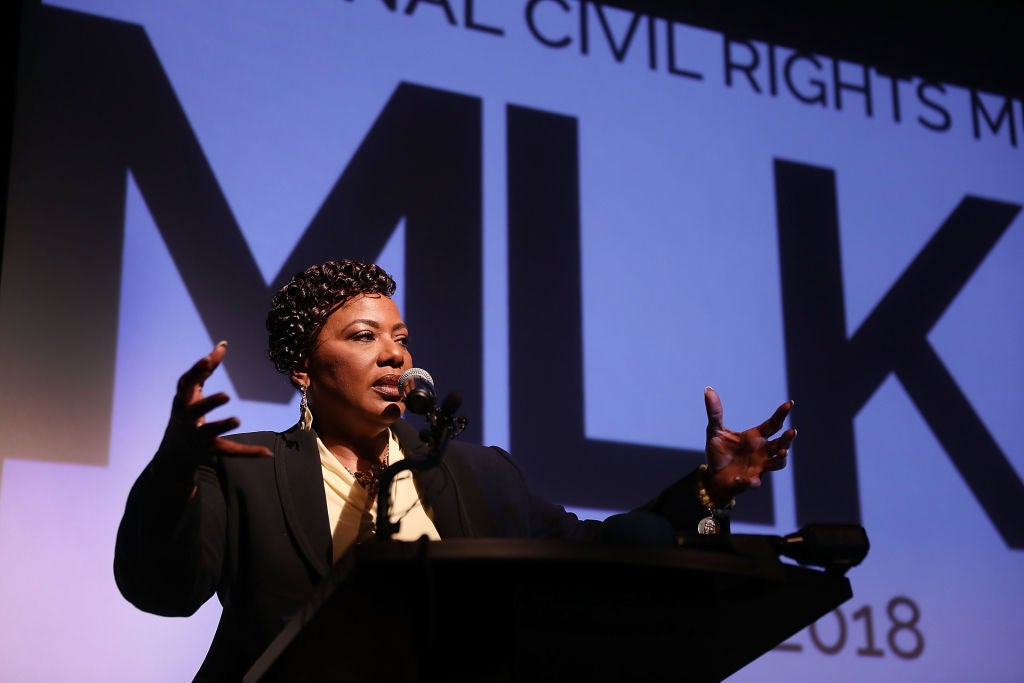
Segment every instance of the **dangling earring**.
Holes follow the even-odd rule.
[[[308,385],[300,385],[301,397],[299,409],[300,413],[299,426],[302,431],[310,431],[312,426],[313,417],[308,406],[308,398],[307,394],[308,390]]]

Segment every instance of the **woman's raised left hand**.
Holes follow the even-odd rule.
[[[760,487],[764,472],[780,470],[786,466],[788,450],[798,432],[792,427],[775,436],[783,428],[784,422],[795,402],[791,400],[785,402],[777,408],[772,416],[759,425],[740,432],[732,431],[724,426],[721,400],[714,388],[706,387],[704,396],[708,419],[706,442],[706,453],[708,468],[706,487],[713,500],[721,505],[736,495],[748,489]]]

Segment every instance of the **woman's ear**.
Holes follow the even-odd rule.
[[[309,383],[309,377],[307,371],[300,369],[296,369],[291,372],[291,380],[296,386],[297,388],[308,387]]]

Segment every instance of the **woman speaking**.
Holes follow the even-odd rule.
[[[271,360],[301,393],[299,421],[288,430],[225,435],[239,426],[237,418],[207,420],[208,413],[230,401],[226,394],[203,395],[203,385],[228,352],[223,341],[180,377],[165,434],[155,454],[131,489],[117,536],[114,569],[120,592],[139,609],[166,616],[189,616],[216,593],[224,609],[213,641],[196,680],[240,680],[281,629],[308,601],[333,564],[349,547],[375,534],[379,480],[386,468],[404,459],[423,458],[428,449],[415,429],[402,418],[405,407],[398,380],[414,365],[409,350],[410,333],[392,299],[396,286],[392,278],[377,265],[341,260],[315,265],[296,275],[274,296],[267,322]],[[600,541],[603,522],[583,519],[533,494],[510,454],[499,448],[452,442],[436,467],[403,469],[389,488],[391,517],[401,521],[396,539],[523,538]],[[640,509],[665,517],[678,532],[728,532],[727,510],[737,493],[759,486],[762,473],[783,468],[796,430],[780,431],[793,403],[783,403],[765,423],[739,433],[724,428],[719,396],[710,388],[704,390],[708,417],[706,464],[668,487]]]

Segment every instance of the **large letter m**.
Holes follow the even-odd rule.
[[[416,283],[405,296],[406,317],[412,329],[435,326],[467,342],[460,350],[425,339],[416,347],[473,406],[481,403],[481,105],[477,98],[405,84],[398,86],[276,277],[269,283],[263,278],[187,118],[144,31],[140,27],[43,6],[36,11],[19,95],[0,312],[0,422],[5,441],[0,456],[104,464],[108,458],[127,180],[131,172],[211,339],[231,339],[232,352],[224,366],[241,399],[286,402],[294,393],[267,361],[264,321],[272,294],[295,272],[332,257],[375,260],[400,221],[405,219],[406,280]],[[435,306],[458,291],[459,307]],[[60,430],[48,428],[53,417],[59,418]],[[54,397],[64,398],[55,417]]]

